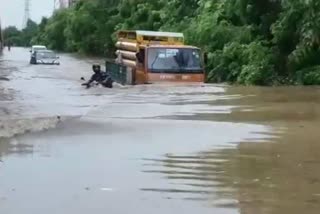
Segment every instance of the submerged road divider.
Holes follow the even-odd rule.
[[[73,119],[80,118],[80,116],[51,116],[49,117],[38,117],[24,118],[4,119],[0,119],[0,138],[9,138],[27,133],[34,132],[39,132],[44,131],[50,129],[56,128],[58,124],[66,121],[67,120]]]
[[[1,77],[0,75],[0,81],[10,81],[10,79],[5,77]]]

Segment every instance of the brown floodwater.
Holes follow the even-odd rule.
[[[320,207],[320,174],[318,170],[320,163],[320,134],[319,130],[320,114],[320,87],[278,87],[274,88],[254,87],[228,87],[226,94],[231,95],[242,95],[240,99],[230,99],[211,102],[210,105],[235,106],[230,113],[210,114],[206,113],[189,116],[183,116],[184,119],[217,121],[226,121],[240,123],[249,123],[262,124],[273,128],[265,133],[266,137],[235,142],[237,147],[207,150],[184,156],[169,155],[160,159],[149,160],[155,164],[165,165],[165,169],[146,171],[150,173],[159,173],[164,174],[173,182],[181,180],[192,186],[195,197],[187,199],[208,201],[213,206],[231,207],[239,209],[239,213],[270,213],[274,214],[289,213],[319,213]],[[155,188],[146,191],[171,192],[174,189],[159,189]],[[172,192],[183,192],[183,189],[177,189]],[[228,130],[231,134],[234,130]]]
[[[9,82],[0,82],[0,88],[4,91],[0,100],[0,172],[0,213],[10,214],[31,213],[65,214],[106,213],[190,213],[253,214],[320,213],[320,150],[318,126],[320,122],[320,87],[244,87],[221,85],[153,85],[118,88],[111,90],[97,88],[87,91],[80,87],[79,74],[85,75],[90,63],[66,54],[61,56],[61,67],[27,65],[28,52],[24,49],[13,49],[12,53],[5,53],[0,58],[0,69],[11,70]]]

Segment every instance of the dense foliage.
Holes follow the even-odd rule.
[[[38,27],[36,23],[31,20],[30,19],[27,23],[27,25],[23,30],[19,30],[15,27],[14,26],[10,26],[4,29],[3,31],[3,35],[5,39],[4,41],[5,45],[9,45],[7,44],[18,46],[30,46],[32,38],[36,35],[38,31]]]
[[[135,29],[173,31],[179,31],[184,33],[189,44],[199,46],[208,53],[209,61],[207,68],[208,82],[227,82],[245,84],[273,85],[278,84],[320,84],[320,0],[314,0],[179,0],[98,0],[84,1],[80,0],[73,8],[57,11],[51,18],[42,20],[32,41],[34,43],[43,43],[54,49],[66,51],[73,51],[99,55],[105,55],[113,53],[114,46],[115,32],[120,29]]]

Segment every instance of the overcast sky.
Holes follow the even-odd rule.
[[[0,0],[0,17],[2,25],[5,26],[13,25],[19,27],[17,28],[21,28],[23,23],[24,11],[24,4],[25,0]],[[54,0],[31,0],[30,17],[33,21],[39,22],[43,16],[50,16],[52,13],[54,2]]]

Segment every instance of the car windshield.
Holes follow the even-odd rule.
[[[48,51],[39,51],[36,53],[38,58],[56,58],[56,54],[54,52]]]
[[[151,72],[172,73],[195,73],[202,72],[201,59],[199,50],[194,48],[150,48],[148,51],[148,67]]]

